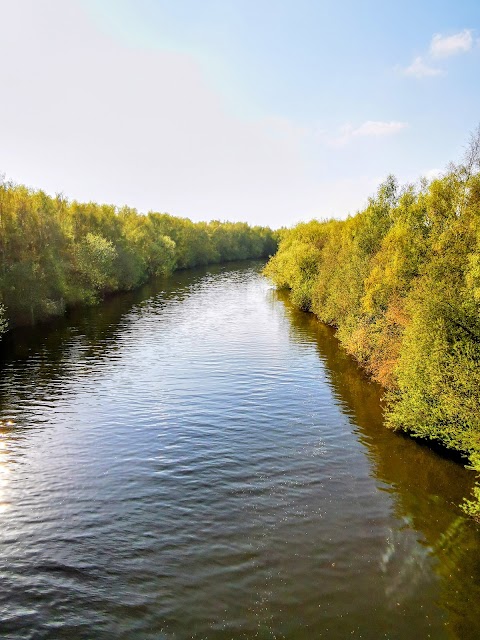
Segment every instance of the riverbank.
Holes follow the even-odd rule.
[[[112,292],[133,290],[152,277],[171,273],[176,270],[245,259],[267,258],[275,253],[277,242],[275,233],[269,228],[238,223],[216,221],[195,223],[188,219],[153,212],[143,215],[129,207],[119,208],[111,205],[70,201],[62,196],[50,197],[46,193],[9,182],[0,182],[0,335],[10,326],[33,325],[40,321],[63,314],[67,308],[81,304],[93,305]]]
[[[323,322],[335,327],[341,344],[386,391],[386,423],[390,428],[404,431],[415,437],[434,441],[465,456],[473,468],[480,472],[480,161],[475,154],[472,144],[464,162],[451,168],[442,177],[400,189],[392,176],[385,181],[364,210],[345,220],[303,223],[283,233],[278,252],[267,265],[265,273],[280,288],[290,289],[292,302],[302,309],[311,311]],[[480,518],[480,491],[476,488],[474,500],[465,502],[464,509],[476,519]]]

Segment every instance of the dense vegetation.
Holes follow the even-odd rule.
[[[312,311],[324,322],[337,327],[340,342],[387,391],[386,424],[415,436],[434,440],[467,456],[472,466],[480,472],[480,129],[473,137],[463,163],[451,166],[442,177],[400,189],[391,175],[381,186],[364,210],[345,220],[313,221],[283,232],[278,252],[266,266],[266,273],[278,286],[290,289],[293,302],[302,309]],[[480,520],[480,487],[474,501],[465,502],[465,509]]]
[[[194,223],[188,219],[158,213],[140,214],[134,209],[88,203],[70,202],[59,196],[53,198],[41,192],[0,180],[0,334],[9,326],[28,324],[62,313],[67,307],[81,303],[93,304],[107,294],[119,290],[128,290],[138,286],[152,276],[169,273],[175,269],[242,259],[267,257],[276,251],[276,237],[270,229],[226,222]]]

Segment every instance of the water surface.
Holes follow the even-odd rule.
[[[258,262],[174,274],[130,294],[116,296],[97,308],[80,310],[48,327],[19,331],[4,339],[0,375],[0,636],[7,638],[122,638],[180,640],[184,639],[277,638],[480,638],[480,534],[457,507],[472,485],[472,474],[456,463],[407,438],[388,432],[382,425],[379,388],[367,380],[341,349],[330,330],[296,309],[261,276]]]

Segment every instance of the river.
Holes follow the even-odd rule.
[[[3,340],[0,381],[0,637],[15,639],[214,639],[475,638],[480,638],[480,533],[457,506],[470,491],[474,477],[458,463],[406,437],[389,432],[382,426],[381,392],[341,349],[331,330],[295,308],[261,276],[259,263],[236,264],[176,273],[169,279],[159,279],[134,292],[116,296],[97,307],[77,310],[47,326],[16,331]]]

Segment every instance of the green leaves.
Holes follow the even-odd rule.
[[[8,322],[6,318],[5,309],[3,305],[0,305],[0,336],[7,330],[8,326]]]
[[[346,349],[387,391],[386,425],[394,429],[403,430],[416,437],[434,440],[467,456],[475,468],[480,472],[480,180],[478,156],[479,138],[474,162],[466,166],[453,166],[445,176],[430,183],[423,181],[417,188],[411,185],[400,191],[394,178],[390,175],[363,211],[345,221],[311,222],[283,232],[277,255],[267,265],[265,272],[278,286],[291,289],[291,300],[300,308],[313,311],[321,320],[338,328],[338,337]],[[466,503],[466,510],[480,520],[480,487],[473,501]]]
[[[81,303],[93,304],[110,292],[135,288],[150,277],[168,274],[177,268],[185,268],[228,260],[267,257],[275,251],[277,243],[276,236],[269,228],[251,227],[244,223],[194,223],[188,219],[157,213],[139,214],[135,209],[90,203],[69,202],[63,197],[51,198],[43,192],[0,181],[0,335],[5,329],[8,315],[9,326],[33,323],[64,312],[69,305]]]
[[[87,233],[86,235],[76,247],[75,258],[75,263],[76,269],[79,275],[94,292],[100,292],[115,288],[114,271],[115,260],[117,256],[117,252],[112,242],[100,235],[91,233]]]

